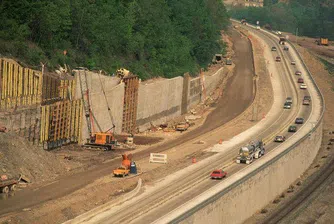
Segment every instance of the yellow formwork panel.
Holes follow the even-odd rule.
[[[24,80],[23,91],[23,95],[26,96],[28,95],[28,88],[29,76],[29,72],[28,74],[29,69],[25,68],[24,69]]]
[[[7,71],[8,66],[7,68],[8,63],[5,60],[3,63],[3,70],[2,85],[2,99],[5,99],[7,95],[6,92],[7,74],[8,76]]]

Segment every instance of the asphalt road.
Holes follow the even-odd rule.
[[[248,40],[240,36],[237,32],[233,31],[232,36],[234,43],[235,56],[233,59],[236,65],[234,75],[228,81],[223,95],[219,100],[215,109],[211,113],[202,126],[194,130],[188,132],[179,138],[158,146],[154,146],[134,154],[135,158],[138,160],[141,158],[148,157],[150,152],[160,152],[184,143],[212,130],[221,126],[234,118],[244,111],[251,103],[253,99],[253,66],[251,46]],[[15,196],[0,200],[0,215],[21,210],[30,207],[41,204],[45,202],[54,200],[71,193],[87,185],[97,179],[110,174],[112,170],[120,164],[121,159],[116,159],[110,162],[102,164],[94,169],[88,170],[68,176],[63,177],[51,182],[47,185],[37,189],[31,188],[27,188],[22,191],[17,192]]]
[[[104,215],[101,219],[96,219],[98,223],[150,223],[180,206],[186,202],[194,198],[201,193],[219,183],[219,181],[213,181],[208,178],[210,171],[217,168],[222,168],[223,164],[227,164],[233,158],[235,158],[238,148],[220,157],[216,156],[216,160],[204,168],[199,168],[184,176],[165,185],[163,189],[158,189],[154,192],[150,193],[148,197],[141,198],[128,205],[117,212]],[[283,125],[288,125],[294,121],[295,117],[304,117],[305,121],[309,116],[311,111],[311,107],[302,106],[299,100],[307,91],[299,90],[295,81],[294,72],[294,67],[288,64],[278,63],[279,73],[283,85],[284,93],[282,93],[285,97],[292,96],[294,100],[293,109],[289,110],[282,110],[281,116],[274,123],[261,133],[256,134],[258,138],[265,138],[271,133],[281,129]],[[231,176],[246,166],[243,164],[234,164],[225,169]],[[281,143],[269,142],[266,146],[266,151],[269,152],[278,146]],[[267,42],[269,46],[274,46],[278,44],[264,35],[260,36]],[[293,134],[288,132],[287,128],[280,132],[288,138]],[[272,52],[272,56],[275,57],[281,53],[277,52]],[[292,74],[287,71],[286,68],[290,70]],[[285,55],[289,62],[290,58]],[[241,39],[240,41],[246,41]]]

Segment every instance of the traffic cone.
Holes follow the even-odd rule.
[[[195,157],[192,158],[192,163],[196,163],[197,162]]]
[[[224,140],[220,139],[219,142],[219,144],[222,144],[222,141]]]

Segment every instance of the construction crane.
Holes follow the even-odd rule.
[[[101,71],[100,70],[99,77],[103,93],[106,101],[109,114],[112,123],[112,127],[107,130],[108,131],[103,132],[101,131],[101,127],[99,126],[97,121],[93,113],[90,105],[89,96],[89,90],[87,84],[87,78],[86,71],[83,77],[80,76],[80,80],[81,90],[83,98],[85,110],[85,115],[87,123],[87,125],[89,133],[89,137],[84,145],[85,147],[96,148],[101,148],[106,150],[110,150],[114,149],[117,144],[117,140],[115,138],[115,131],[111,132],[111,130],[115,128],[113,117],[111,113],[111,111],[102,82],[100,76]],[[94,119],[100,131],[101,132],[95,132],[94,123]]]
[[[79,71],[79,75],[80,87],[83,101],[84,107],[85,115],[88,131],[90,138],[92,135],[92,121],[91,110],[89,100],[89,90],[87,84],[87,75],[85,69],[84,71],[84,75],[81,74],[81,71]]]
[[[112,127],[108,130],[105,132],[108,132],[113,129],[113,133],[115,134],[115,125],[111,110],[110,105],[109,107],[108,99],[107,99],[103,84],[101,78],[101,74],[102,70],[100,70],[99,75],[99,79],[101,86],[104,97],[106,101],[107,108],[111,122],[112,123]]]

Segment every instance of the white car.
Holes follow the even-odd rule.
[[[291,61],[291,65],[296,65],[296,62],[295,61]]]
[[[301,84],[300,87],[300,89],[307,89],[307,85],[305,84]]]
[[[256,26],[256,29],[259,30],[260,30],[260,26]]]
[[[281,31],[277,31],[277,34],[280,35],[282,34]]]

